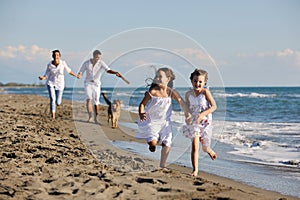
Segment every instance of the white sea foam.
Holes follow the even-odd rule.
[[[219,97],[225,97],[229,98],[234,97],[238,97],[255,98],[273,98],[277,96],[276,94],[264,94],[252,92],[253,93],[236,93],[232,94],[226,93],[215,93],[214,96]]]
[[[133,113],[138,113],[138,107],[134,106],[130,106],[125,104],[121,104],[121,108],[124,110],[126,110]]]
[[[72,95],[73,93],[73,91],[71,90],[64,90],[64,94]]]
[[[85,93],[85,91],[83,90],[80,90],[76,91],[72,91],[70,92],[74,95],[84,95]]]
[[[230,153],[234,154],[255,159],[269,163],[277,163],[286,164],[299,163],[300,159],[300,128],[299,124],[295,123],[266,123],[244,122],[226,122],[225,128],[221,135],[213,135],[214,138],[221,142],[223,142],[234,146],[235,150]],[[289,162],[294,161],[296,162]]]
[[[128,97],[129,96],[128,92],[115,92],[114,91],[113,96],[116,98],[125,97],[123,96]],[[134,94],[130,94],[130,97],[134,96],[132,95]]]
[[[295,98],[300,98],[300,94],[287,94],[286,97]]]

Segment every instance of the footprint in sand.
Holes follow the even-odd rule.
[[[149,178],[143,178],[139,177],[135,180],[139,183],[144,183],[159,184],[157,183],[162,184],[167,184],[167,182],[157,179]]]

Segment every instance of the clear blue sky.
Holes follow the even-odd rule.
[[[50,1],[38,0],[0,0],[0,67],[1,71],[0,82],[5,83],[9,82],[38,83],[37,76],[44,73],[46,64],[51,60],[51,49],[61,49],[62,57],[71,66],[72,70],[76,72],[90,51],[108,38],[121,32],[137,28],[150,27],[158,27],[174,30],[186,35],[201,45],[215,61],[225,86],[300,86],[300,1],[296,0],[281,1],[277,0],[268,0],[262,1],[258,0],[240,1],[236,0],[222,1],[161,1],[157,0],[149,1],[84,1],[80,2],[55,0]],[[114,52],[116,47],[110,51],[106,50],[103,55],[103,60],[108,62],[106,55],[116,55],[121,52]],[[129,69],[118,66],[110,66],[114,69],[126,74]],[[66,75],[67,86],[72,86],[74,79]],[[105,77],[102,84],[109,83],[109,74]],[[136,42],[131,37],[131,43]],[[176,48],[176,40],[173,47]]]

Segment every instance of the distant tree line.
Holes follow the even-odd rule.
[[[10,82],[5,84],[1,82],[0,83],[0,87],[43,87],[46,85],[43,83],[35,84],[37,83],[30,84],[18,83],[14,82]]]

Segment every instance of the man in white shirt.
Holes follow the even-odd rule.
[[[100,102],[99,101],[100,97],[101,83],[101,78],[104,72],[108,73],[109,74],[114,74],[119,77],[122,77],[120,73],[113,70],[108,67],[101,59],[101,53],[98,49],[93,52],[93,58],[90,59],[84,62],[78,73],[77,78],[81,78],[84,72],[86,72],[85,84],[86,100],[87,111],[89,116],[88,122],[92,122],[93,120],[93,108],[92,104],[94,105],[95,109],[94,119],[95,123],[98,123],[97,118],[97,114],[98,116]]]

